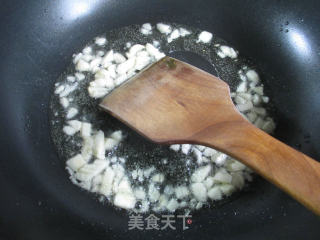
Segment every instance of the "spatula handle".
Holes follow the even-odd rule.
[[[248,122],[244,120],[239,122],[231,122],[218,126],[207,127],[206,131],[197,137],[205,145],[210,146],[222,151],[244,163],[268,180],[276,185],[315,213],[320,215],[320,163],[272,137]]]

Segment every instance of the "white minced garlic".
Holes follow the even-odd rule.
[[[171,33],[172,31],[172,27],[169,25],[162,23],[158,23],[156,26],[159,32],[160,32],[167,35]]]
[[[141,33],[145,35],[149,35],[152,34],[152,25],[150,23],[146,23],[144,24],[143,24],[140,30]]]
[[[202,31],[199,35],[198,37],[198,41],[196,42],[209,43],[210,43],[212,39],[213,36],[212,33],[206,31]]]
[[[167,38],[167,42],[170,43],[174,40],[178,39],[178,38],[187,36],[191,34],[192,33],[184,28],[178,28],[180,29],[176,29],[172,30],[172,31]]]
[[[230,57],[231,58],[237,58],[238,55],[236,51],[232,48],[228,46],[219,46],[219,49],[217,53],[220,58]]]
[[[78,88],[78,82],[85,80],[88,73],[94,75],[93,80],[88,83],[88,93],[91,98],[101,98],[105,96],[118,86],[147,66],[165,56],[160,50],[159,41],[155,40],[151,43],[144,44],[133,44],[128,42],[126,46],[127,52],[121,53],[111,50],[106,52],[101,50],[94,54],[93,45],[85,47],[82,52],[74,55],[73,61],[76,71],[75,76],[68,76],[66,85],[56,84],[54,93],[59,96],[61,106],[66,110],[66,120],[63,129],[64,134],[71,136],[78,134],[81,139],[81,151],[75,154],[66,163],[66,168],[70,174],[70,178],[73,183],[89,191],[98,193],[105,197],[116,206],[122,208],[142,213],[151,210],[158,212],[165,211],[174,212],[180,208],[185,208],[187,212],[194,209],[199,209],[210,200],[217,201],[231,195],[234,191],[242,189],[247,181],[251,181],[251,175],[252,171],[243,164],[225,154],[204,146],[187,144],[176,144],[169,146],[171,150],[186,155],[191,155],[196,159],[197,167],[184,185],[179,184],[175,186],[166,185],[166,176],[153,166],[143,169],[126,170],[125,166],[126,158],[115,156],[109,157],[108,153],[115,150],[124,138],[121,130],[108,134],[99,129],[95,129],[90,122],[76,119],[79,113],[75,105],[70,107],[71,98],[66,98]],[[268,115],[262,104],[269,102],[269,98],[264,95],[263,87],[258,74],[255,70],[245,67],[238,72],[241,81],[236,90],[231,95],[239,111],[251,122],[268,133],[272,133],[275,128],[275,122]],[[171,42],[178,38],[190,35],[191,31],[184,28],[172,28],[169,24],[158,23],[155,28],[167,37],[167,43]],[[218,48],[217,55],[222,58],[228,57],[234,59],[239,55],[233,48],[223,45],[214,45]],[[210,43],[212,39],[212,33],[204,31],[198,35],[198,42]],[[140,32],[144,35],[152,34],[152,26],[149,22],[141,26]],[[108,42],[105,37],[98,37],[93,41],[96,46],[105,46]],[[164,164],[168,163],[168,159],[163,159]]]

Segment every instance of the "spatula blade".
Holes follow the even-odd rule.
[[[209,125],[226,121],[229,117],[234,116],[236,111],[231,99],[229,87],[226,83],[216,77],[205,72],[191,65],[170,57],[166,57],[152,65],[107,95],[100,104],[101,108],[131,127],[144,136],[155,142],[162,143],[182,143],[191,136],[197,133]]]

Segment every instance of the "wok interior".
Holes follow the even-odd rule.
[[[0,210],[6,221],[2,222],[2,231],[11,238],[41,239],[73,239],[104,238],[110,236],[117,239],[156,238],[164,237],[172,239],[179,235],[190,238],[249,239],[259,236],[259,239],[311,237],[319,233],[317,227],[320,221],[314,215],[276,188],[260,178],[256,179],[249,191],[241,192],[236,199],[214,209],[204,209],[194,213],[192,227],[187,231],[128,231],[128,214],[124,211],[115,210],[110,206],[103,206],[89,195],[70,183],[63,163],[58,158],[50,138],[48,119],[49,98],[54,82],[70,62],[72,54],[80,49],[92,38],[106,31],[135,23],[140,24],[147,22],[157,23],[161,21],[181,23],[210,31],[228,42],[243,55],[251,59],[257,66],[265,85],[266,94],[272,99],[278,127],[275,134],[277,138],[315,158],[320,160],[319,143],[320,138],[315,129],[319,128],[320,116],[317,104],[320,100],[319,61],[319,47],[317,40],[320,36],[320,30],[316,29],[317,19],[311,15],[317,9],[315,1],[287,3],[280,1],[270,1],[260,4],[255,1],[152,1],[139,0],[133,1],[97,1],[86,7],[79,1],[66,2],[61,0],[47,3],[19,3],[19,8],[15,8],[19,1],[14,1],[6,6],[7,10],[16,9],[12,15],[4,15],[8,24],[2,28],[3,36],[0,41],[4,49],[5,61],[1,61],[3,81],[0,89],[2,101],[0,102],[3,115],[0,120],[3,127],[1,138],[1,153],[5,156],[1,164],[0,182],[4,193]]]

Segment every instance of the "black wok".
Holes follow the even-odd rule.
[[[194,213],[192,226],[188,230],[148,231],[128,231],[128,213],[103,205],[71,183],[50,139],[48,117],[50,96],[54,82],[70,62],[73,53],[80,50],[84,44],[100,33],[123,26],[148,22],[156,23],[160,21],[181,23],[210,31],[228,42],[256,64],[264,79],[267,93],[275,103],[275,114],[278,126],[275,136],[281,140],[316,159],[320,159],[320,109],[318,105],[320,101],[320,28],[319,1],[245,0],[203,0],[199,1],[179,0],[120,0],[116,1],[92,0],[88,1],[74,0],[36,1],[2,0],[0,10],[0,113],[0,157],[0,239],[7,239],[139,239],[308,239],[320,239],[319,218],[263,179],[257,178],[250,191],[242,192],[235,200],[214,209],[205,209]],[[82,7],[84,2],[89,3],[87,8]]]

